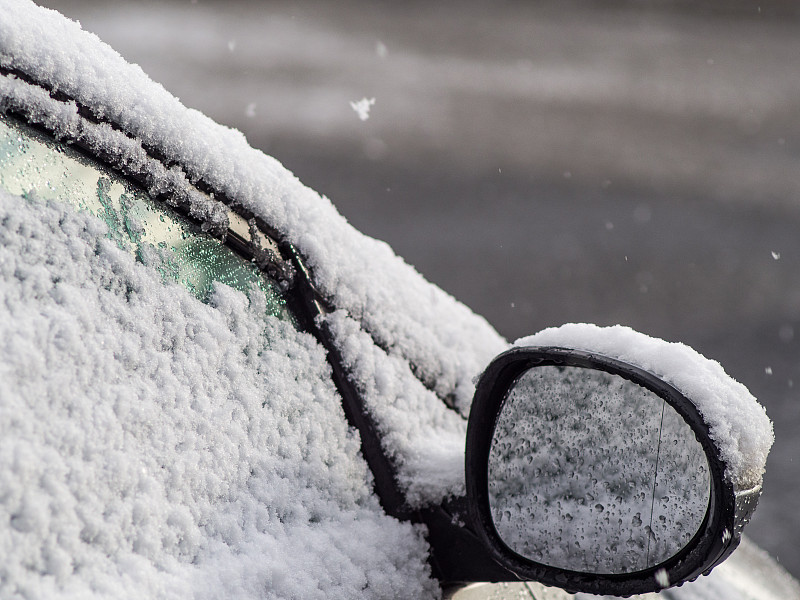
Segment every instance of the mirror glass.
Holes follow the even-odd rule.
[[[597,370],[574,367],[541,366],[524,371],[509,391],[496,423],[490,450],[488,472],[490,508],[496,531],[508,547],[525,558],[552,567],[597,574],[629,573],[658,565],[681,550],[701,527],[709,505],[710,481],[707,458],[693,431],[678,413],[656,393],[618,376]]]

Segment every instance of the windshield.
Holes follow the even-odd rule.
[[[166,282],[178,282],[203,302],[207,300],[215,282],[227,285],[248,295],[257,288],[267,297],[267,313],[285,319],[291,318],[285,300],[277,285],[253,263],[240,256],[218,239],[201,231],[199,226],[152,199],[143,191],[113,171],[91,160],[66,144],[54,141],[46,135],[4,115],[0,115],[0,186],[7,191],[30,199],[53,200],[68,203],[80,210],[88,211],[104,221],[108,227],[108,236],[121,248],[136,256],[137,260],[156,268]]]

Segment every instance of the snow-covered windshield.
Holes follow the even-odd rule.
[[[199,299],[206,301],[216,281],[249,295],[256,288],[265,294],[268,314],[285,318],[291,317],[278,287],[254,264],[242,258],[219,240],[203,232],[192,222],[152,199],[144,192],[111,170],[89,159],[64,143],[60,143],[19,122],[0,114],[0,187],[14,194],[45,200],[55,200],[71,204],[102,219],[108,227],[109,235],[119,247],[134,254],[139,261],[157,269],[165,280],[178,282]]]

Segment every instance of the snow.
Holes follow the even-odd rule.
[[[506,348],[506,342],[481,318],[427,281],[395,255],[386,244],[359,234],[336,212],[330,202],[305,187],[273,160],[248,147],[239,169],[247,166],[246,159],[256,160],[243,178],[236,176],[226,183],[247,192],[242,204],[272,224],[284,219],[295,228],[285,234],[305,255],[315,275],[315,284],[332,299],[335,306],[346,310],[381,349],[415,366],[413,386],[420,381],[440,398],[467,415],[474,388],[472,379],[495,355]],[[189,207],[195,216],[205,220],[210,229],[225,229],[230,219],[226,207],[201,194],[189,183],[198,177],[184,173],[174,166],[168,169],[152,158],[139,142],[104,124],[96,124],[79,119],[74,103],[59,103],[39,88],[18,79],[0,78],[0,90],[4,107],[23,108],[62,137],[72,137],[101,154],[107,155],[124,172],[134,173],[149,182],[148,190],[152,195],[166,194]],[[454,477],[463,477],[463,468],[455,475],[443,476],[441,469],[414,470],[423,463],[416,458],[428,452],[428,447],[416,448],[407,444],[386,449],[396,457],[403,481],[415,481],[416,491],[409,490],[409,503],[416,504],[426,501],[437,502],[464,484],[454,484]],[[441,431],[435,424],[443,403],[430,401],[427,407],[420,406],[420,426],[428,428],[420,439],[435,440]],[[241,135],[215,125],[197,113],[187,112],[217,129],[222,138],[217,148],[231,148],[224,158],[224,166],[230,166],[230,155],[238,148],[234,141],[244,141]],[[449,445],[453,452],[447,462],[452,465],[464,449]],[[188,140],[207,141],[212,134],[186,134]],[[213,155],[201,160],[208,169]],[[212,152],[203,145],[197,152]],[[430,493],[419,497],[422,488]],[[405,450],[415,455],[404,457]],[[232,189],[227,195],[236,197]]]
[[[561,327],[546,329],[534,335],[516,340],[514,346],[560,346],[595,352],[625,361],[661,377],[693,401],[709,428],[711,437],[727,467],[726,474],[737,490],[748,490],[761,484],[769,450],[774,440],[772,425],[764,409],[743,385],[732,379],[717,362],[708,359],[686,345],[653,338],[624,326],[604,327],[587,324],[568,324]]]
[[[241,295],[220,287],[210,308],[119,253],[105,238],[102,223],[64,208],[3,197],[4,300],[1,304],[3,388],[0,392],[0,499],[9,526],[0,532],[2,595],[109,597],[427,597],[439,593],[426,562],[428,547],[418,528],[386,517],[371,492],[370,474],[358,454],[358,438],[348,429],[321,350],[310,338],[283,329],[280,342],[258,342],[263,323]],[[383,244],[357,233],[326,200],[302,185],[276,161],[249,147],[243,136],[187,108],[77,24],[22,0],[4,0],[0,16],[0,65],[29,75],[75,100],[62,101],[17,77],[0,77],[1,109],[23,110],[35,121],[108,157],[116,167],[145,179],[148,191],[184,204],[212,230],[227,227],[229,209],[195,190],[198,179],[270,223],[306,256],[318,286],[342,313],[331,321],[353,329],[343,347],[372,352],[352,357],[390,454],[395,460],[410,503],[419,505],[463,492],[464,419],[442,400],[467,414],[473,391],[472,379],[506,344],[483,319],[428,282]],[[79,119],[76,102],[119,127]],[[416,420],[403,424],[403,411],[414,409]],[[183,166],[166,168],[151,153]]]
[[[369,412],[378,425],[385,452],[394,459],[400,483],[405,490],[406,500],[412,507],[420,507],[432,500],[438,502],[448,497],[465,494],[464,471],[464,456],[466,429],[466,421],[439,401],[413,374],[407,361],[388,354],[376,346],[370,336],[360,330],[359,325],[340,310],[328,319],[335,339],[342,340],[340,348],[345,365],[358,382],[359,392]]]
[[[669,578],[667,573],[665,569],[661,569],[657,571],[655,576],[658,583],[662,588],[668,588],[670,584],[669,582]]]
[[[387,245],[357,233],[326,199],[305,187],[274,160],[249,147],[241,134],[217,125],[195,111],[187,110],[161,88],[139,77],[144,75],[104,46],[88,45],[87,35],[59,17],[53,27],[67,40],[73,40],[82,53],[59,70],[53,69],[52,61],[66,62],[69,54],[45,55],[47,37],[54,33],[36,20],[41,11],[16,0],[21,12],[30,11],[29,19],[0,23],[0,44],[13,49],[25,39],[30,46],[24,54],[17,48],[7,64],[41,73],[54,87],[95,106],[97,111],[123,123],[163,155],[187,165],[186,174],[176,167],[165,169],[159,162],[149,158],[143,145],[104,124],[92,124],[78,119],[75,104],[56,102],[48,94],[17,79],[0,79],[5,104],[29,108],[60,135],[73,135],[98,152],[110,155],[122,169],[138,173],[150,181],[149,191],[154,194],[166,192],[191,206],[195,214],[217,229],[226,226],[228,219],[225,208],[197,192],[189,183],[200,178],[273,225],[301,250],[313,271],[317,286],[355,321],[388,354],[415,364],[414,375],[440,398],[467,415],[474,390],[472,380],[495,355],[506,348],[506,342],[481,318],[427,281],[395,255]],[[416,470],[424,463],[417,458],[432,450],[433,442],[419,449],[406,444],[386,449],[397,458],[401,480],[415,482],[415,490],[409,490],[409,502],[438,501],[460,487],[453,482],[464,473],[443,476],[441,469]],[[439,432],[436,415],[443,409],[438,401],[420,410],[421,439],[436,440]],[[85,57],[94,57],[99,63],[90,70],[80,67]],[[37,31],[29,40],[19,22]],[[448,464],[454,464],[456,447],[451,444],[453,452]],[[61,71],[78,75],[59,79]],[[130,98],[135,98],[136,108],[130,111]],[[108,88],[110,92],[100,97],[98,91]],[[42,65],[31,64],[38,55]],[[45,18],[54,14],[44,10]],[[148,96],[139,87],[150,90]]]
[[[280,321],[263,319],[258,300],[219,286],[209,307],[135,262],[106,239],[101,221],[58,205],[0,194],[0,354],[0,518],[11,525],[0,530],[0,596],[57,597],[300,597],[304,598],[429,597],[439,593],[426,562],[427,546],[420,529],[385,516],[371,492],[371,476],[359,454],[359,438],[347,427],[321,348]],[[78,24],[24,0],[0,0],[0,65],[28,75],[71,100],[62,101],[16,77],[0,77],[0,110],[20,109],[61,136],[77,139],[124,171],[144,177],[150,194],[164,194],[185,205],[212,230],[227,226],[229,209],[193,188],[198,181],[264,220],[305,256],[317,286],[336,309],[329,318],[344,357],[355,373],[410,504],[417,506],[463,492],[463,417],[468,414],[476,376],[507,344],[486,321],[425,280],[385,244],[357,233],[325,198],[304,186],[275,160],[250,147],[242,133],[220,126],[180,102]],[[731,478],[742,484],[760,480],[769,439],[762,414],[730,398],[745,394],[702,362],[704,375],[684,383],[712,385],[713,390],[699,390],[714,437],[732,460]],[[700,360],[686,348],[663,353],[665,347],[625,332],[609,336],[578,326],[539,334],[536,344],[587,340],[637,364],[669,357],[668,371],[682,384],[677,369]],[[78,105],[87,108],[101,123],[78,118]]]
[[[184,166],[185,175],[176,166],[168,172],[174,181],[164,181],[177,189],[187,189],[183,182],[200,180],[264,219],[302,251],[314,273],[316,285],[340,308],[346,310],[382,347],[416,365],[417,374],[438,396],[455,404],[463,414],[467,414],[474,389],[471,379],[508,345],[486,322],[439,288],[425,281],[415,270],[397,257],[385,243],[366,237],[352,228],[327,199],[306,187],[274,159],[250,147],[241,133],[218,125],[200,113],[182,106],[179,101],[91,34],[54,12],[37,7],[26,0],[3,0],[8,10],[0,12],[0,64],[30,73],[128,131],[150,149]],[[108,128],[99,127],[97,131],[82,133],[127,162],[143,152],[140,148],[121,148],[123,142]],[[67,127],[74,122],[69,103],[60,111],[56,125]],[[48,98],[20,98],[20,102],[42,107]],[[192,197],[190,203],[202,201]]]
[[[358,116],[361,121],[366,121],[370,115],[369,115],[371,108],[375,103],[375,98],[368,99],[365,97],[360,100],[356,101],[351,101],[350,104],[351,108],[356,112]]]
[[[384,516],[371,492],[371,476],[359,453],[359,438],[346,426],[323,351],[312,337],[265,313],[265,297],[218,286],[208,307],[176,285],[164,286],[158,272],[141,265],[107,238],[104,223],[69,206],[0,193],[0,472],[0,592],[1,597],[204,598],[286,598],[421,597],[436,594],[425,560],[426,548],[419,529]]]

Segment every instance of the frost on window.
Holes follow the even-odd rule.
[[[267,313],[288,319],[286,304],[275,284],[253,264],[236,254],[219,240],[202,232],[198,226],[151,199],[148,195],[112,171],[96,163],[67,146],[5,117],[0,117],[0,187],[12,193],[34,199],[48,199],[61,201],[91,213],[105,222],[108,227],[108,235],[121,248],[134,254],[139,261],[157,269],[166,281],[178,282],[203,302],[207,300],[215,281],[227,285],[248,295],[252,289],[259,289],[268,298]]]

